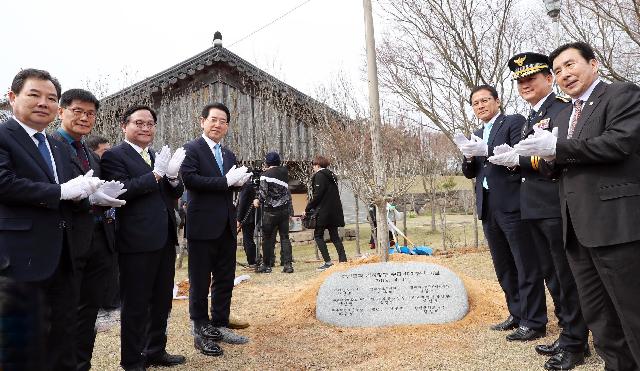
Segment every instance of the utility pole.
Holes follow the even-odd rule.
[[[369,97],[370,111],[371,115],[370,124],[370,130],[372,150],[373,171],[376,188],[374,194],[374,202],[376,206],[377,232],[377,239],[378,247],[382,253],[382,261],[388,261],[389,249],[387,215],[385,194],[386,186],[386,180],[381,149],[381,138],[380,134],[381,124],[376,57],[375,42],[371,0],[363,0],[365,28]]]

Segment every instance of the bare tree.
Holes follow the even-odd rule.
[[[540,24],[516,9],[517,0],[379,0],[389,23],[388,32],[378,50],[381,68],[381,81],[385,90],[425,117],[430,125],[444,134],[451,140],[455,132],[471,133],[479,124],[473,115],[468,103],[470,89],[481,84],[493,85],[499,90],[502,106],[508,106],[516,111],[521,110],[522,101],[516,99],[517,92],[511,82],[507,62],[512,55],[535,44],[544,32],[536,32],[549,25]],[[521,29],[528,29],[528,33],[522,33]],[[476,233],[476,247],[479,239]]]
[[[317,135],[318,143],[323,152],[330,158],[340,176],[347,180],[346,185],[356,195],[368,205],[374,202],[380,191],[373,175],[371,137],[366,111],[351,83],[343,77],[339,77],[330,87],[321,87],[316,94],[328,105],[335,108],[341,115],[328,115],[318,124]],[[408,124],[403,117],[393,116],[385,116],[380,130],[382,149],[382,164],[386,179],[383,191],[384,201],[393,201],[405,195],[415,179],[416,170],[421,161],[421,153],[420,142],[417,127]],[[386,209],[377,214],[384,217],[378,217],[378,225],[386,222]],[[384,252],[378,242],[378,252]]]
[[[584,41],[592,45],[601,64],[601,75],[610,80],[626,81],[640,83],[640,66],[637,62],[640,58],[640,3],[636,0],[575,0],[563,2],[563,9],[561,17],[561,23],[566,33],[566,39]]]

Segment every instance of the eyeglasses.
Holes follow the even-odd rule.
[[[213,123],[218,123],[222,125],[227,124],[227,120],[225,119],[213,117],[209,117],[208,120]]]
[[[87,118],[91,119],[96,117],[96,113],[92,111],[85,111],[84,109],[78,108],[66,108],[66,109],[71,111],[75,117],[83,117],[81,116],[86,115]]]
[[[146,128],[151,129],[155,128],[156,124],[156,122],[152,121],[148,121],[146,122],[142,120],[137,120],[132,122],[138,129],[142,129]]]

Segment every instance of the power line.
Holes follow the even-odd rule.
[[[252,36],[258,32],[273,24],[291,13],[304,5],[310,2],[312,0],[305,0],[293,8],[286,12],[267,24],[261,27],[240,39],[232,43],[230,46],[232,46]]]

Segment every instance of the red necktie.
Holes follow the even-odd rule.
[[[574,113],[568,131],[567,139],[571,139],[573,135],[576,126],[581,114],[582,106],[583,101],[579,99],[574,102]]]
[[[90,168],[89,162],[86,154],[82,145],[80,141],[75,141],[74,140],[73,145],[76,150],[76,152],[77,156],[81,163],[84,172],[86,173]]]

